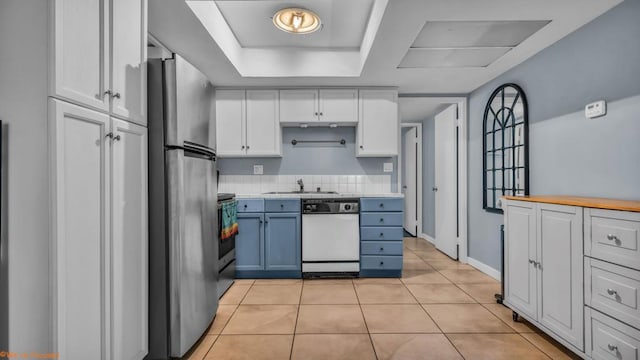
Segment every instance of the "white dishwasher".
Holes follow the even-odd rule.
[[[332,276],[356,276],[360,269],[359,212],[359,199],[348,198],[350,199],[333,198],[329,199],[302,199],[302,268],[303,276],[310,277],[327,275]]]

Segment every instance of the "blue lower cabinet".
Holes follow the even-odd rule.
[[[360,230],[361,250],[360,277],[401,277],[403,262],[403,198],[369,198],[361,199]]]
[[[295,208],[297,212],[238,212],[239,233],[236,237],[236,278],[301,278],[301,217],[298,198],[293,201],[283,201],[271,206],[279,209],[279,204],[284,204],[284,208]],[[246,203],[248,209],[263,209],[261,202],[249,199],[238,207],[244,209]],[[298,207],[294,206],[297,201]]]
[[[265,244],[264,239],[264,213],[238,213],[238,225],[239,231],[236,237],[236,267],[237,271],[255,270],[265,270],[264,253]]]
[[[265,218],[266,270],[281,271],[292,271],[301,272],[301,217],[300,213],[266,213]]]

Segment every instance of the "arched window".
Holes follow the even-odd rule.
[[[504,195],[519,196],[529,195],[528,139],[528,112],[525,94],[519,86],[514,84],[504,84],[496,89],[492,94],[485,108],[483,123],[483,208],[488,211],[502,213],[499,203],[500,197]]]

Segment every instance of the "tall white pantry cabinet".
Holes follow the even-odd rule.
[[[0,302],[0,338],[7,339],[0,349],[20,353],[58,354],[60,359],[141,359],[147,354],[148,302],[147,139],[146,58],[147,36],[147,0],[51,0],[47,1],[13,1],[3,5],[0,18],[3,28],[0,45],[3,49],[0,91],[0,116],[6,129],[8,161],[8,210],[8,242],[2,242],[3,260],[2,288],[8,292],[6,303]],[[30,197],[29,193],[38,193],[40,198]]]
[[[141,359],[147,354],[148,310],[148,236],[146,92],[147,0],[56,0],[52,6],[52,57],[50,77],[50,133],[52,200],[51,284],[53,305],[52,322],[55,352],[65,359]]]

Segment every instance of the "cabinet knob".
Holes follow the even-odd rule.
[[[121,140],[121,136],[120,135],[116,135],[113,139],[116,141],[120,141]]]
[[[607,237],[607,239],[613,241],[617,241],[618,239],[619,238],[615,235],[613,234],[608,234]]]
[[[362,149],[363,149],[363,145],[360,145],[359,148]]]
[[[244,205],[245,210],[248,206],[247,204],[244,204]]]
[[[114,93],[113,96],[113,98],[117,98],[117,99],[121,98],[121,97],[120,93]]]
[[[113,132],[109,132],[109,133],[105,135],[105,138],[109,138],[113,139]]]
[[[280,207],[283,208],[284,208],[284,204],[280,204]]]
[[[618,348],[617,346],[612,344],[608,344],[607,346],[610,351],[616,351],[617,353]]]
[[[318,116],[318,112],[315,112],[315,116]]]
[[[384,263],[383,261],[380,261],[380,264],[381,266],[385,264]]]
[[[616,290],[614,289],[608,288],[607,291],[607,293],[611,296],[617,295],[618,294]]]
[[[384,237],[384,233],[382,231],[379,236],[380,237]]]
[[[380,218],[379,222],[382,223],[384,222],[384,218]]]
[[[250,148],[250,146],[246,146],[246,149],[249,150]]]
[[[244,144],[243,146],[242,144],[241,149],[244,150],[245,148]]]
[[[432,190],[432,191],[437,192],[438,190],[438,188],[437,187],[433,187]]]
[[[321,112],[318,114],[321,116],[323,116],[323,113]]]
[[[379,206],[380,208],[384,208],[384,203],[380,203]]]
[[[382,247],[380,247],[380,251],[384,251],[384,248]]]
[[[112,93],[111,90],[106,90],[105,92],[104,90],[103,96],[111,96]]]

